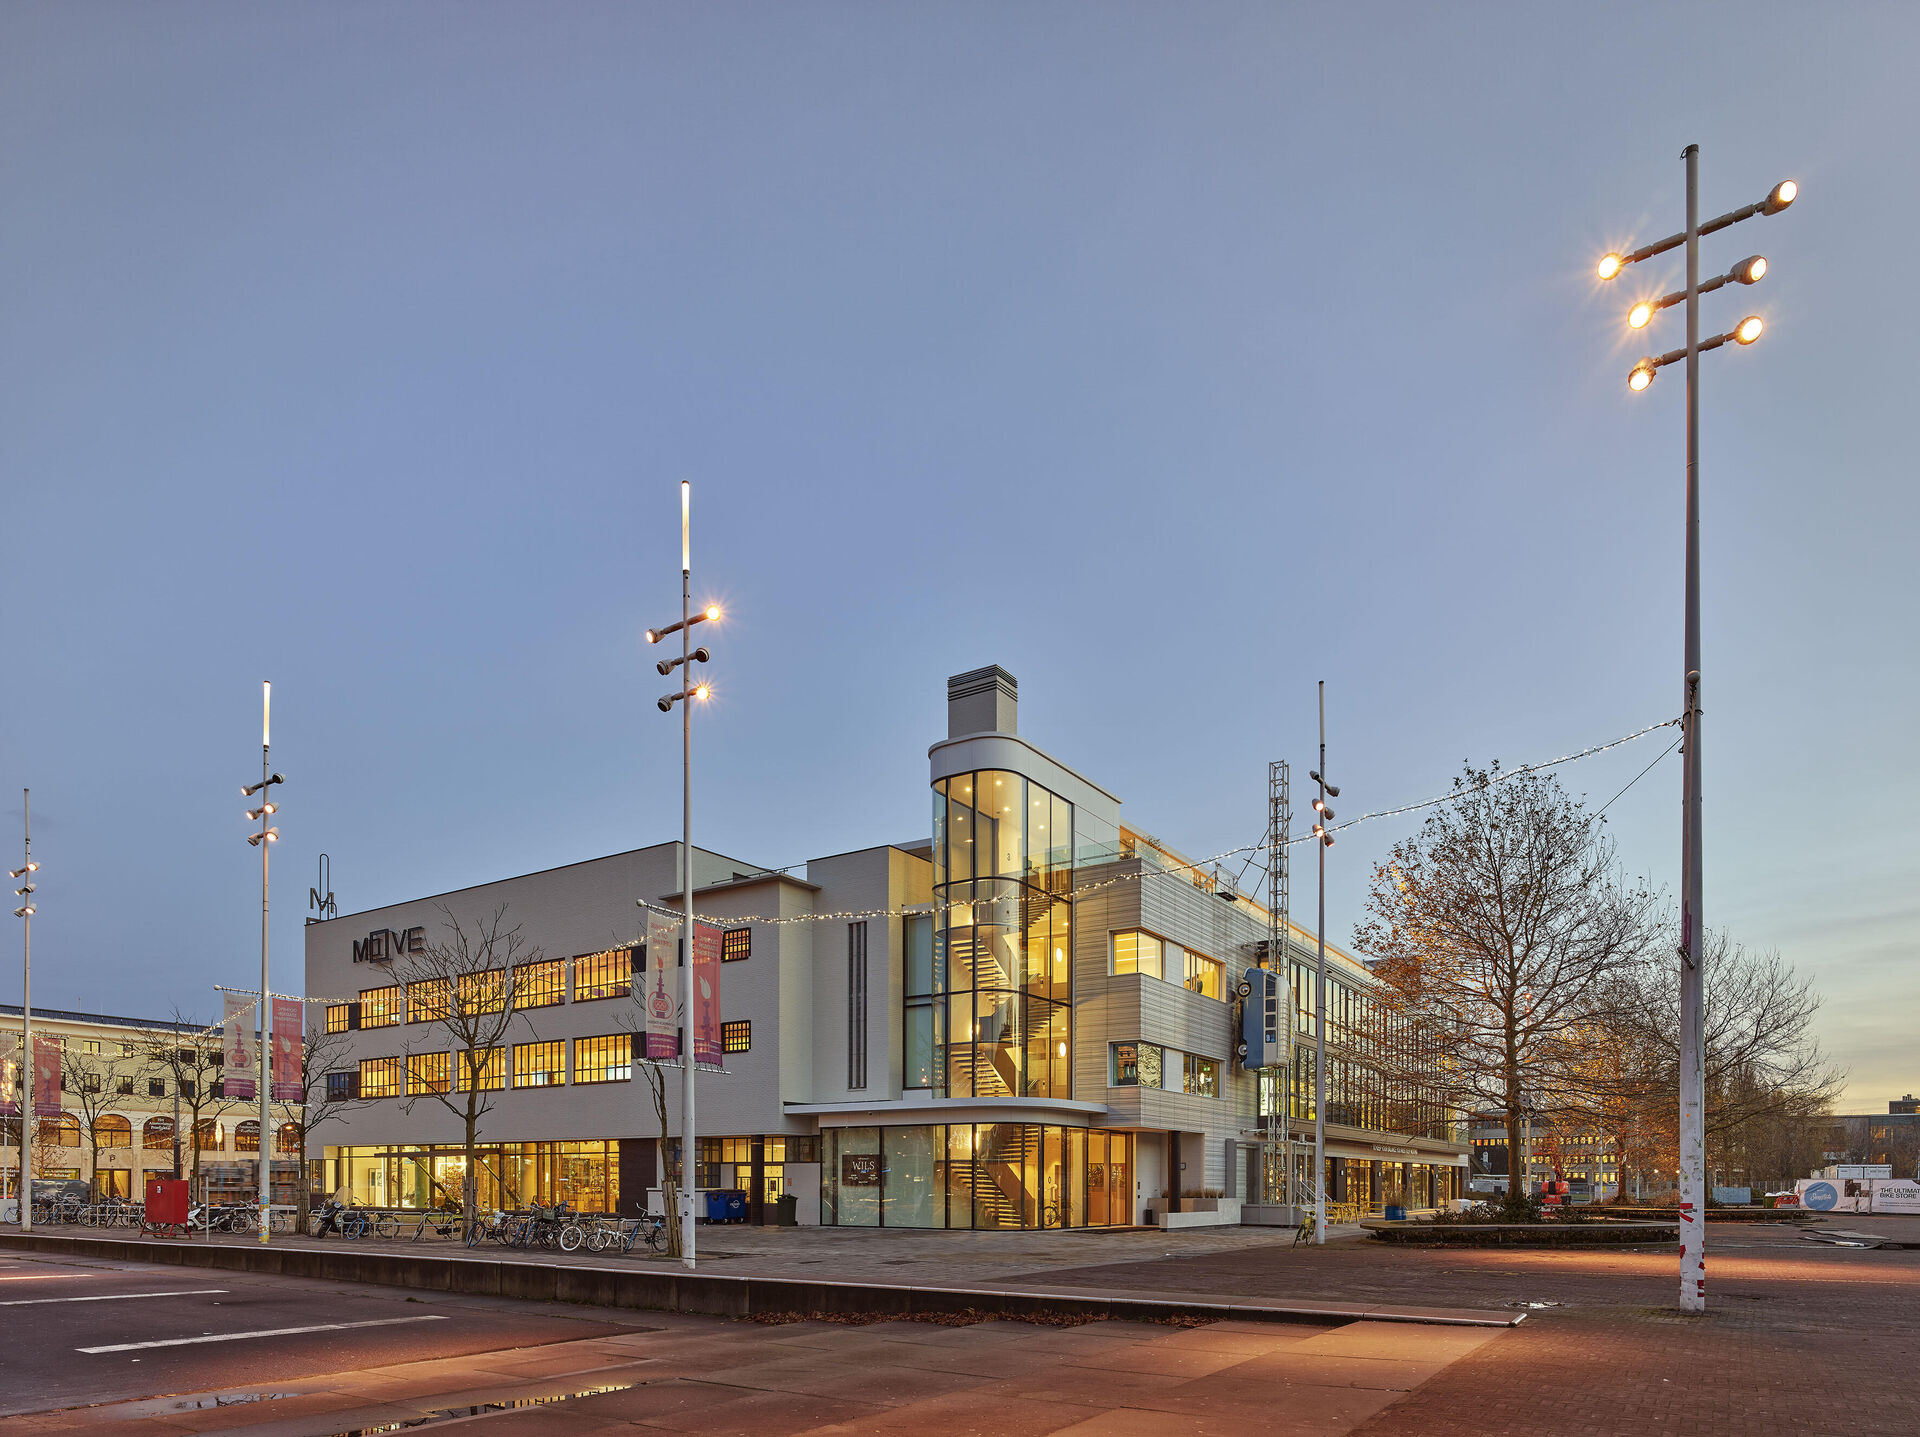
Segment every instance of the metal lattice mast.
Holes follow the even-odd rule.
[[[1269,762],[1268,885],[1268,940],[1265,966],[1276,971],[1278,978],[1272,990],[1276,1000],[1283,993],[1289,1009],[1278,1026],[1287,1036],[1283,1047],[1284,1063],[1278,1082],[1273,1085],[1273,1105],[1279,1110],[1262,1115],[1268,1142],[1267,1155],[1271,1159],[1276,1115],[1278,1122],[1282,1180],[1281,1201],[1291,1200],[1293,1163],[1290,1136],[1290,1088],[1292,1076],[1292,1001],[1286,943],[1289,918],[1290,889],[1288,852],[1291,820],[1289,768],[1285,760]]]

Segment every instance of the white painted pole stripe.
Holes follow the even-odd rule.
[[[67,1297],[0,1301],[0,1307],[75,1302],[89,1302],[197,1295],[224,1295],[229,1290],[219,1289],[76,1296]]]
[[[212,1334],[194,1337],[79,1348],[75,1350],[85,1354],[99,1354],[282,1336],[375,1327],[425,1321],[447,1320],[444,1315],[428,1315],[225,1334]]]

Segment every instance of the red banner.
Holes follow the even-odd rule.
[[[34,1039],[35,1072],[33,1077],[35,1114],[39,1116],[59,1116],[62,1111],[62,1046],[59,1037],[36,1035]]]
[[[679,1058],[679,1007],[677,994],[669,989],[669,982],[677,983],[676,963],[678,922],[664,915],[649,912],[647,916],[647,968],[642,987],[635,995],[644,1009],[645,1059],[656,1062],[672,1062]]]
[[[273,998],[272,1005],[271,1097],[277,1102],[304,1102],[302,1076],[304,1004],[299,999]]]
[[[696,923],[693,951],[694,1004],[693,1047],[696,1064],[717,1068],[723,1064],[723,1053],[720,985],[721,979],[722,930],[716,925]]]

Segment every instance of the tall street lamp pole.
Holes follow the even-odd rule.
[[[1767,273],[1767,261],[1757,254],[1744,259],[1725,274],[1701,284],[1698,269],[1698,239],[1755,216],[1778,214],[1797,199],[1797,182],[1781,181],[1765,198],[1702,224],[1698,217],[1698,145],[1685,147],[1685,230],[1627,254],[1609,253],[1598,263],[1598,278],[1610,281],[1631,265],[1685,245],[1685,289],[1659,297],[1642,299],[1628,312],[1629,327],[1642,330],[1663,309],[1685,302],[1685,348],[1638,360],[1627,380],[1634,393],[1646,390],[1661,367],[1685,359],[1685,609],[1683,703],[1683,804],[1680,957],[1679,1171],[1681,1248],[1680,1307],[1686,1312],[1706,1310],[1704,1251],[1706,1204],[1703,962],[1705,950],[1702,847],[1702,672],[1699,595],[1698,365],[1700,355],[1732,341],[1744,347],[1758,338],[1764,326],[1760,316],[1748,315],[1732,330],[1702,341],[1699,334],[1699,297],[1730,283],[1752,285]]]
[[[682,1259],[689,1271],[695,1267],[695,1221],[693,1191],[698,1168],[696,1139],[694,1025],[694,890],[691,835],[691,701],[708,699],[711,688],[704,681],[658,699],[657,706],[666,713],[679,703],[683,721],[683,826],[682,871],[683,926],[680,941],[682,972],[682,1012],[680,1035],[683,1082],[681,1181],[678,1193]],[[693,624],[719,619],[719,607],[709,605],[696,615],[690,608],[690,481],[681,481],[682,554],[682,619],[676,624],[646,631],[646,640],[651,645],[675,631],[682,633],[682,654],[679,659],[658,661],[656,667],[664,677],[677,669],[688,670],[693,662],[708,663],[711,652],[704,646],[694,650],[689,643]]]
[[[247,837],[249,845],[259,847],[261,860],[261,897],[260,982],[256,1048],[259,1115],[258,1242],[269,1243],[271,1191],[270,1077],[269,1054],[272,1041],[268,973],[268,940],[269,848],[279,837],[277,828],[268,824],[278,805],[268,798],[272,787],[285,782],[284,776],[270,771],[270,681],[263,681],[262,738],[262,780],[243,788],[243,798],[261,794],[260,808],[248,811],[247,818],[259,821],[260,829]]]
[[[1309,773],[1319,788],[1313,806],[1316,815],[1311,834],[1319,839],[1318,912],[1315,1019],[1316,1037],[1315,1084],[1315,1169],[1313,1182],[1315,1243],[1325,1243],[1325,1186],[1326,1032],[1327,988],[1325,954],[1325,886],[1327,849],[1335,843],[1329,827],[1334,814],[1325,799],[1339,796],[1340,790],[1325,779],[1326,760],[1324,681],[1318,682],[1319,738],[1319,767]]]
[[[33,1131],[36,1120],[34,1113],[34,1081],[36,1068],[32,1034],[31,977],[31,920],[36,908],[33,896],[36,886],[32,876],[40,866],[31,857],[30,790],[23,787],[23,832],[24,852],[22,868],[8,871],[11,878],[25,880],[14,892],[25,901],[13,914],[23,920],[23,1049],[21,1057],[20,1166],[16,1181],[18,1223],[23,1232],[31,1231],[31,1184]]]

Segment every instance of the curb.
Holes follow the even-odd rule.
[[[1272,1302],[1197,1296],[1187,1299],[1135,1293],[1098,1294],[1040,1289],[930,1287],[863,1282],[711,1274],[342,1249],[209,1245],[34,1234],[0,1234],[0,1251],[59,1254],[367,1284],[469,1295],[742,1318],[768,1313],[801,1312],[886,1315],[976,1311],[1011,1314],[1050,1312],[1135,1320],[1187,1316],[1328,1325],[1365,1321],[1468,1327],[1512,1327],[1524,1320],[1524,1313],[1354,1303]]]

